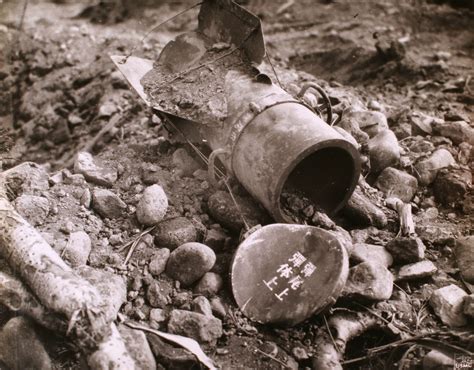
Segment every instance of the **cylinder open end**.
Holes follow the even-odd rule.
[[[329,146],[315,150],[308,155],[304,156],[301,160],[295,162],[294,168],[290,170],[288,175],[283,181],[279,198],[279,211],[282,219],[288,222],[294,222],[283,209],[284,200],[289,196],[294,196],[308,200],[314,205],[316,209],[332,214],[338,211],[346,202],[352,193],[356,185],[360,171],[360,166],[358,157],[354,155],[352,148],[348,148],[346,144],[341,146]]]

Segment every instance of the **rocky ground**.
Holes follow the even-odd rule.
[[[298,218],[331,230],[339,226],[348,231],[351,268],[343,296],[327,315],[318,315],[293,328],[278,328],[252,323],[238,310],[229,287],[229,266],[243,227],[241,211],[250,225],[271,223],[267,214],[236,184],[231,184],[241,208],[239,213],[225,187],[213,188],[208,181],[206,167],[180,137],[147,110],[111,63],[108,55],[133,53],[154,60],[163,46],[176,35],[196,27],[196,8],[142,39],[148,28],[191,5],[186,2],[165,1],[154,7],[139,8],[122,23],[98,24],[77,16],[85,5],[29,1],[21,32],[17,31],[23,4],[9,1],[0,11],[0,39],[3,51],[0,74],[0,170],[16,169],[7,176],[10,202],[66,261],[79,272],[93,267],[109,275],[108,298],[119,306],[123,317],[150,327],[196,339],[219,368],[317,368],[322,349],[320,338],[328,336],[327,318],[343,313],[377,321],[368,330],[347,343],[343,368],[396,368],[432,369],[441,364],[453,365],[455,356],[474,361],[472,327],[474,312],[474,256],[472,175],[474,135],[472,10],[422,1],[320,2],[308,1],[294,2],[248,1],[247,7],[262,17],[268,52],[285,87],[294,94],[300,81],[315,80],[327,91],[338,118],[334,127],[358,146],[363,162],[363,177],[347,206],[332,220],[294,201],[287,205]],[[46,368],[50,360],[55,368],[81,368],[84,364],[78,349],[60,335],[33,325],[0,305],[0,368],[6,368],[30,351],[36,368]],[[122,328],[120,332],[139,348],[143,368],[190,368],[199,366],[191,354],[149,333]],[[394,197],[411,206],[415,229],[401,232]],[[0,259],[0,271],[11,272],[5,262]]]

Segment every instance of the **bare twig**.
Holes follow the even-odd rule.
[[[266,50],[266,58],[274,74],[279,86],[283,89],[283,87],[281,83],[275,68],[274,67],[273,62],[272,64],[271,58],[269,54],[268,50]]]
[[[255,350],[266,357],[278,363],[285,368],[290,369],[290,368],[287,364],[275,357],[270,354],[263,351],[256,347],[255,346]]]
[[[126,265],[130,259],[134,251],[144,235],[148,234],[156,228],[156,225],[153,226],[148,228],[142,232],[132,241],[131,246],[128,252],[123,264]]]
[[[295,0],[288,0],[278,8],[276,12],[276,15],[280,15],[286,11],[292,6],[295,4]]]
[[[0,177],[0,254],[15,272],[17,271],[34,296],[45,309],[53,312],[70,323],[74,340],[81,347],[88,357],[88,364],[93,369],[103,369],[102,365],[107,362],[113,368],[126,370],[135,368],[133,360],[130,356],[121,337],[107,312],[107,307],[98,289],[71,269],[44,239],[39,232],[26,221],[14,208],[6,196],[4,172]]]
[[[328,323],[326,317],[326,315],[323,315],[323,317],[325,324],[327,330],[333,344],[337,352],[340,352],[339,348],[336,343],[333,336]]]
[[[470,356],[474,356],[474,353],[461,347],[450,344],[445,341],[428,338],[434,336],[441,334],[447,334],[436,332],[434,333],[426,333],[415,336],[409,338],[403,339],[384,345],[377,347],[372,348],[367,350],[368,354],[364,356],[348,360],[341,362],[345,365],[351,363],[363,361],[371,357],[375,354],[387,351],[388,350],[401,347],[410,344],[414,344],[426,347],[432,349],[436,349],[445,352],[447,351],[460,352]]]

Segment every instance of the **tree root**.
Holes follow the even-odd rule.
[[[72,336],[74,340],[84,351],[90,360],[90,366],[94,369],[134,369],[134,363],[127,351],[123,342],[115,326],[107,317],[106,310],[107,306],[97,289],[71,269],[32,226],[18,214],[8,200],[3,179],[0,177],[0,254],[31,290],[32,294],[25,288],[18,290],[16,294],[27,293],[22,297],[21,302],[33,302],[27,295],[34,296],[44,308],[31,312],[32,315],[42,315],[41,310],[53,312],[60,317],[64,317],[68,323],[67,334]],[[9,303],[15,308],[14,300]]]
[[[67,324],[66,320],[60,319],[56,314],[51,311],[46,309],[23,284],[20,280],[12,276],[2,272],[0,272],[0,304],[6,306],[9,310],[29,317],[41,325],[51,330],[58,331],[66,333],[67,329]]]
[[[411,205],[407,203],[405,203],[399,199],[394,197],[386,199],[386,205],[390,208],[398,213],[399,217],[399,222],[400,226],[399,233],[402,236],[409,236],[415,234],[415,227],[413,219]]]
[[[312,361],[313,369],[318,370],[342,370],[343,368],[341,364],[346,348],[348,342],[362,334],[366,331],[380,324],[379,320],[372,315],[365,313],[340,312],[335,314],[330,318],[328,323],[332,336],[327,333],[319,337],[317,341],[318,351]]]

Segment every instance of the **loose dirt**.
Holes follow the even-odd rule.
[[[209,214],[207,200],[212,192],[203,165],[177,134],[166,130],[162,122],[148,111],[114,68],[107,55],[125,54],[138,44],[135,55],[156,61],[165,44],[178,34],[195,29],[196,10],[164,26],[140,43],[141,37],[153,25],[172,16],[190,4],[186,2],[163,1],[153,7],[141,7],[122,23],[103,25],[76,16],[84,6],[80,4],[62,4],[38,0],[29,2],[22,32],[16,30],[21,14],[21,3],[10,1],[0,15],[0,44],[7,53],[0,59],[0,171],[28,160],[42,164],[52,172],[63,169],[114,116],[120,120],[92,149],[95,156],[118,170],[119,179],[112,189],[128,205],[122,216],[114,220],[105,220],[72,202],[82,187],[76,184],[55,185],[48,196],[58,211],[39,229],[60,251],[68,223],[89,233],[94,246],[89,262],[92,266],[116,272],[127,279],[130,296],[121,311],[130,318],[147,320],[151,307],[144,302],[144,287],[132,287],[134,281],[142,279],[155,247],[146,243],[139,244],[126,271],[120,267],[128,250],[124,245],[143,231],[133,215],[143,188],[152,182],[162,185],[170,201],[169,217],[183,216],[210,230],[223,230]],[[336,2],[295,1],[283,14],[275,14],[284,1],[248,1],[250,10],[262,15],[268,53],[280,77],[285,86],[312,79],[326,88],[337,113],[349,106],[377,104],[398,136],[406,171],[414,174],[414,160],[426,156],[436,147],[446,147],[457,160],[465,153],[449,139],[432,136],[402,135],[415,111],[441,118],[457,115],[472,124],[474,117],[473,17],[470,10],[422,1]],[[420,334],[444,328],[426,303],[432,290],[451,283],[463,286],[454,255],[455,238],[472,233],[472,191],[461,201],[453,205],[442,205],[434,200],[433,187],[420,187],[413,201],[413,209],[418,233],[427,245],[427,257],[437,265],[438,271],[432,278],[397,283],[391,299],[365,308],[343,301],[335,310],[372,310],[389,324],[386,329],[371,331],[349,345],[346,359],[366,356],[368,348],[386,344],[402,337],[399,326]],[[326,329],[325,316],[316,316],[293,328],[285,329],[252,324],[235,306],[227,284],[218,295],[228,307],[228,315],[223,319],[224,335],[207,353],[223,368],[281,369],[285,366],[305,368],[311,366],[310,357],[318,351],[316,340]],[[185,74],[153,70],[144,80],[149,97],[166,111],[210,124],[226,116],[222,98],[224,75],[228,68],[241,67],[242,58],[236,53]],[[58,369],[81,369],[78,351],[64,340],[44,331],[48,351]],[[364,242],[383,245],[397,234],[396,212],[387,211],[388,227],[379,230],[373,227],[358,228],[346,219],[343,225],[352,231],[352,235],[365,235]],[[223,247],[217,253],[216,271],[226,277],[233,252],[239,243],[239,234],[224,229]],[[356,369],[385,368],[400,360],[405,353],[386,351],[344,366]],[[292,194],[284,197],[284,206],[297,222],[313,223],[315,207],[304,200],[295,201]],[[197,160],[199,170],[186,177],[173,160],[174,150],[184,147]],[[404,357],[412,368],[420,368],[425,349],[418,349]],[[190,306],[193,290],[173,286],[174,297],[184,292],[190,297],[184,301],[175,300],[171,307]],[[229,47],[206,55],[205,62],[217,59],[233,49]],[[467,168],[473,169],[472,149],[467,151]],[[0,323],[9,315],[0,306]],[[299,357],[296,348],[303,348],[308,357]],[[455,343],[468,348],[461,336]],[[245,196],[245,190],[235,186],[236,193]]]

